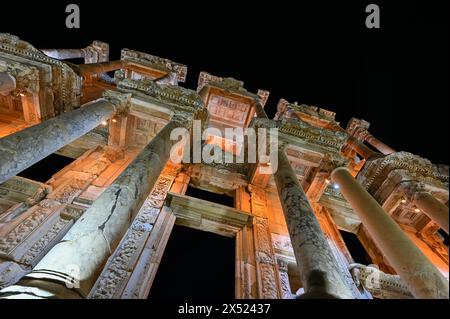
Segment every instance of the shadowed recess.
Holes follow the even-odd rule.
[[[235,264],[235,238],[230,238],[181,226],[175,225],[171,234],[160,265],[151,289],[148,299],[199,298],[217,299],[222,298],[234,298]]]
[[[67,157],[55,154],[51,154],[45,158],[16,175],[36,181],[44,183],[48,181],[52,176],[68,165],[74,161],[74,159]]]

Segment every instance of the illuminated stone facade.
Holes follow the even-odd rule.
[[[264,110],[268,103],[269,91],[248,92],[241,81],[200,72],[197,91],[180,86],[186,79],[187,66],[141,52],[123,48],[120,61],[109,61],[109,45],[97,40],[84,49],[38,49],[12,35],[0,33],[0,287],[1,298],[147,298],[174,224],[235,238],[235,298],[305,298],[448,298],[449,255],[439,231],[448,233],[448,166],[438,165],[411,153],[396,151],[370,134],[368,121],[352,119],[345,130],[335,119],[335,113],[321,108],[279,100],[275,119],[268,119]],[[169,152],[176,143],[169,137],[173,129],[182,127],[191,130],[194,120],[201,120],[204,128],[278,128],[278,170],[273,174],[262,174],[260,163],[172,163]],[[15,175],[53,153],[76,159],[44,184]],[[340,232],[355,233],[374,265],[356,264]],[[185,195],[188,185],[235,198],[233,208]],[[204,143],[223,147],[225,139],[214,135]],[[84,64],[64,63],[64,59],[84,58]],[[226,151],[236,155],[240,146],[232,143]],[[107,74],[115,70],[114,79]]]

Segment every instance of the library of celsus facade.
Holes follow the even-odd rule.
[[[255,299],[336,298],[350,299],[449,298],[449,266],[448,243],[443,241],[449,230],[449,166],[433,163],[417,155],[394,149],[370,134],[369,122],[354,118],[346,125],[338,124],[332,111],[280,99],[274,119],[269,119],[264,110],[270,106],[269,91],[249,92],[239,80],[205,72],[198,74],[198,88],[183,88],[188,69],[185,65],[142,52],[122,48],[120,60],[110,60],[108,43],[95,41],[85,48],[38,48],[10,34],[0,34],[0,298],[151,298],[150,291],[175,224],[232,238],[235,242],[235,298]],[[170,136],[175,129],[183,128],[192,133],[196,121],[201,123],[201,131],[212,127],[221,132],[228,128],[277,129],[276,163],[255,161],[234,162],[210,161],[172,162],[173,149],[194,158],[195,144],[187,150]],[[22,172],[53,154],[73,160],[44,182],[22,177]],[[246,151],[250,142],[227,141],[225,136],[211,136],[203,141],[212,151],[233,157]],[[190,187],[232,198],[234,204],[229,206],[185,194]],[[344,238],[345,234],[357,240],[366,252],[368,263],[357,262]],[[270,166],[278,167],[269,175]]]

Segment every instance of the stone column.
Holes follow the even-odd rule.
[[[0,139],[0,184],[27,168],[87,133],[115,114],[116,107],[112,102],[105,99],[100,99],[86,104],[82,107],[73,111],[65,113]]]
[[[345,283],[336,260],[321,229],[311,206],[304,191],[300,185],[296,175],[292,168],[284,151],[281,148],[278,153],[278,169],[274,175],[279,195],[297,263],[302,283],[304,283],[305,293],[302,298],[352,298],[352,294],[347,287]]]
[[[367,133],[367,135],[365,139],[367,142],[378,150],[385,155],[388,155],[395,152],[395,150],[390,147],[373,136],[369,133]]]
[[[81,76],[86,76],[98,74],[125,68],[129,65],[127,61],[119,60],[116,61],[102,62],[98,63],[84,64],[78,65],[75,67],[77,72]]]
[[[61,60],[79,58],[83,58],[85,57],[85,53],[83,49],[41,49],[42,52],[48,56],[55,59]]]
[[[141,207],[161,173],[166,163],[169,159],[171,147],[178,141],[170,141],[170,135],[172,130],[178,127],[184,127],[192,122],[191,119],[177,117],[172,119],[152,140],[139,154],[135,159],[101,195],[74,225],[60,242],[54,246],[32,271],[14,286],[7,288],[1,292],[16,296],[30,290],[30,286],[35,288],[34,294],[42,299],[51,296],[58,298],[83,298],[87,297],[106,261],[112,254],[133,220],[133,218]]]
[[[373,197],[357,182],[346,168],[342,167],[335,169],[332,173],[332,178],[339,186],[342,193],[361,220],[376,244],[387,258],[395,270],[401,277],[405,281],[413,295],[418,298],[449,298],[449,282],[422,253],[402,230],[396,222],[387,214]]]
[[[448,235],[449,231],[449,208],[443,203],[438,200],[428,192],[422,192],[418,192],[413,195],[413,202],[417,207],[419,209],[424,213],[431,219],[437,223]]]
[[[12,91],[16,89],[16,81],[14,77],[8,73],[6,72],[0,72],[0,94],[3,95],[7,95]]]

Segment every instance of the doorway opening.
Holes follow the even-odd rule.
[[[356,264],[357,263],[361,263],[360,264],[368,265],[372,264],[372,261],[370,257],[367,253],[365,249],[356,235],[350,232],[340,230],[340,233],[345,243],[347,248]]]
[[[235,239],[182,226],[175,225],[169,239],[149,294],[148,299],[184,299],[199,298],[212,299],[235,298]]]

